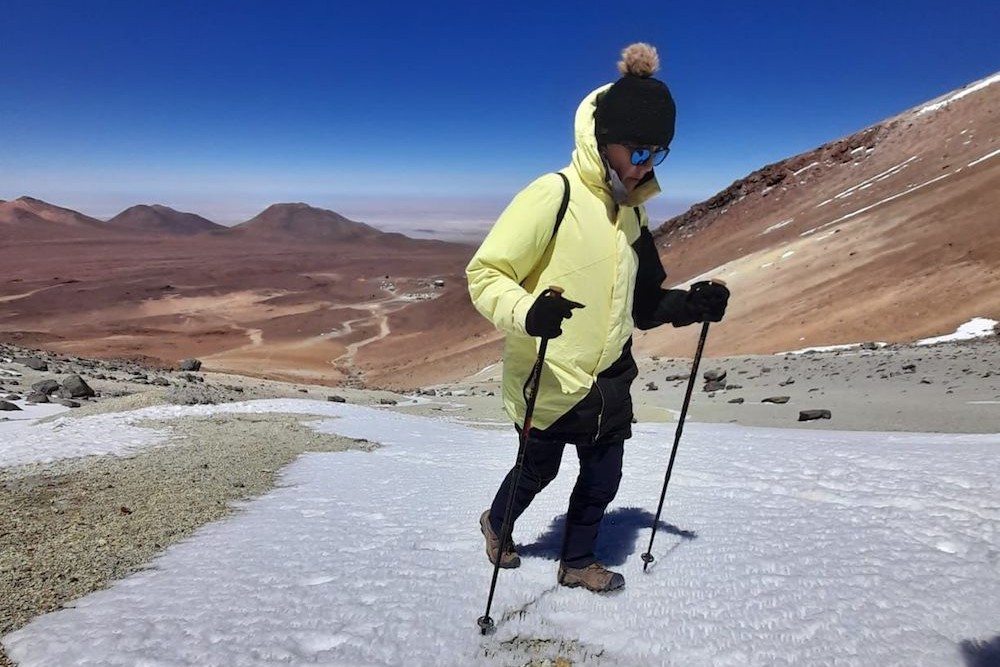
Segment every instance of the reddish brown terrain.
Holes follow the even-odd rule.
[[[150,358],[169,366],[186,357],[200,357],[207,368],[284,379],[406,388],[462,377],[499,358],[501,338],[469,305],[463,270],[474,249],[465,245],[408,239],[302,204],[278,204],[231,229],[161,206],[132,207],[107,223],[26,197],[0,204],[0,341],[89,356]],[[656,239],[673,286],[703,276],[722,276],[734,292],[726,322],[714,327],[706,353],[713,356],[756,353],[874,340],[902,342],[951,332],[973,317],[1000,317],[1000,78],[995,76],[811,151],[767,166],[659,228]],[[697,331],[667,327],[638,335],[637,348],[643,354],[691,356]]]
[[[765,167],[661,226],[654,235],[673,284],[705,276],[721,276],[734,293],[725,322],[714,327],[706,350],[711,355],[766,353],[823,345],[871,341],[904,342],[953,332],[959,325],[977,316],[1000,320],[1000,73],[817,149]],[[667,328],[640,335],[637,348],[648,353],[691,356],[697,332]]]
[[[192,234],[185,214],[173,213],[179,228],[171,228],[164,210],[152,218],[142,209],[147,224],[107,224],[28,198],[0,203],[0,241],[5,268],[0,284],[0,336],[6,341],[68,353],[106,357],[146,357],[168,366],[185,357],[198,357],[210,368],[245,374],[328,383],[413,386],[474,370],[496,353],[493,349],[476,350],[493,334],[468,302],[463,269],[474,248],[383,233],[330,212],[298,204],[276,205],[236,228]]]

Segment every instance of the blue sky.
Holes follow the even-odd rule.
[[[391,228],[485,226],[519,188],[540,174],[566,165],[572,146],[572,116],[581,97],[615,77],[619,50],[632,41],[650,41],[661,51],[661,78],[669,84],[679,105],[677,135],[667,162],[657,170],[666,193],[650,210],[664,217],[714,193],[762,165],[802,152],[1000,70],[1000,2],[938,1],[547,3],[415,3],[114,1],[60,2],[0,0],[0,199],[29,195],[105,218],[134,203],[161,203],[227,223],[245,220],[273,201],[304,201]]]

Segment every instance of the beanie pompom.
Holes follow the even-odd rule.
[[[626,47],[622,52],[622,58],[618,63],[618,70],[622,76],[631,75],[645,78],[650,77],[659,70],[659,60],[656,48],[646,43],[639,42]]]

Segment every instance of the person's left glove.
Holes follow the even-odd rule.
[[[701,281],[691,285],[687,295],[686,305],[691,315],[695,317],[695,321],[702,321],[718,322],[723,320],[730,295],[729,289],[721,283],[708,281]]]

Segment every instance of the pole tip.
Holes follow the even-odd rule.
[[[495,631],[495,625],[493,619],[488,616],[483,616],[478,618],[477,623],[478,626],[482,635],[492,635]]]

